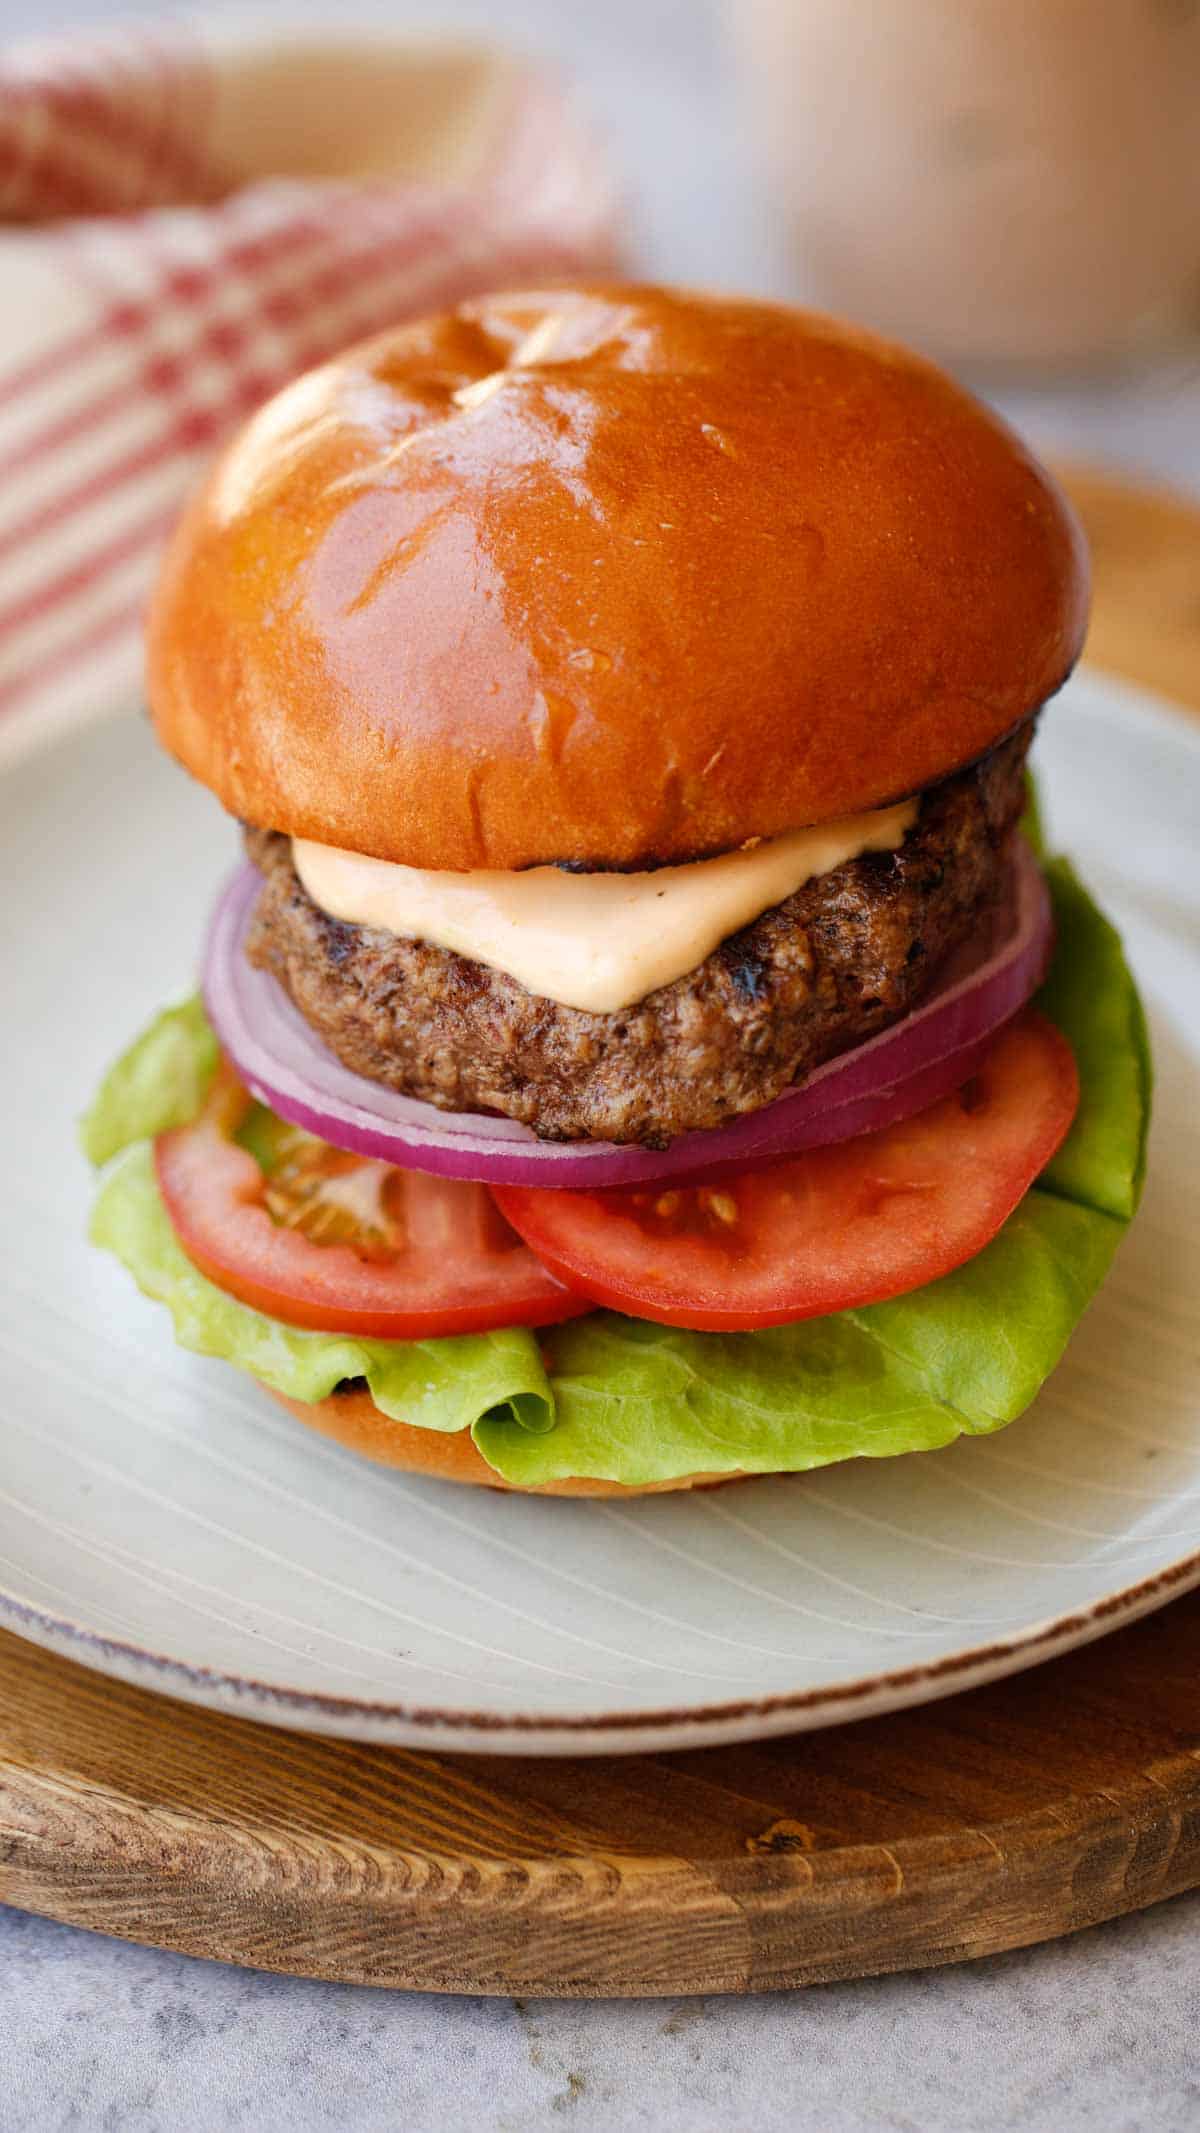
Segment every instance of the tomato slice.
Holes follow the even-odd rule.
[[[541,1326],[577,1315],[592,1306],[546,1271],[508,1225],[483,1186],[439,1179],[338,1151],[310,1135],[268,1119],[276,1135],[269,1172],[233,1136],[244,1124],[252,1102],[227,1066],[221,1067],[203,1114],[191,1125],[162,1134],[154,1146],[159,1188],[177,1236],[189,1259],[217,1286],[258,1310],[295,1326],[386,1339],[414,1339],[521,1325]]]
[[[1056,1027],[1028,1010],[999,1034],[976,1075],[962,1090],[906,1121],[844,1143],[808,1152],[719,1186],[612,1190],[596,1193],[493,1187],[500,1208],[546,1266],[597,1301],[633,1316],[696,1329],[744,1330],[815,1317],[892,1297],[933,1281],[977,1254],[999,1229],[1065,1137],[1078,1105],[1078,1078],[1071,1049]]]

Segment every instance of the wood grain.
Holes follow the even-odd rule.
[[[418,1755],[285,1734],[128,1689],[0,1634],[0,1896],[18,1905],[109,1933],[278,1971],[431,1990],[569,1995],[741,1991],[958,1960],[1064,1933],[1200,1883],[1200,1594],[1101,1643],[1018,1679],[896,1717],[755,1745],[666,1757],[572,1761]]]
[[[1200,710],[1200,520],[1194,502],[1166,488],[1138,489],[1090,468],[1066,464],[1057,470],[1083,521],[1092,553],[1094,580],[1093,616],[1085,654],[1089,662]]]
[[[0,1632],[0,1900],[108,1933],[277,1971],[430,1990],[569,1995],[737,1991],[861,1975],[982,1955],[1062,1934],[1200,1884],[1200,1593],[1097,1643],[1012,1680],[900,1715],[793,1738],[669,1757],[563,1761],[412,1754],[290,1735],[125,1688]],[[1107,479],[1073,469],[1065,476],[1095,545],[1097,604],[1091,656],[1200,708],[1200,518],[1178,499],[1127,491]]]

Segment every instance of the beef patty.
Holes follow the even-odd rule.
[[[257,828],[246,831],[247,851],[266,879],[245,945],[251,961],[276,975],[308,1022],[342,1061],[358,1074],[448,1110],[492,1111],[524,1122],[545,1139],[604,1139],[658,1148],[684,1130],[711,1128],[770,1102],[824,1061],[878,1031],[917,1005],[944,959],[981,921],[1003,888],[1012,830],[1022,808],[1022,768],[1032,731],[1032,721],[977,764],[925,792],[917,820],[896,853],[863,855],[812,881],[728,939],[691,972],[614,1015],[583,1011],[533,995],[514,979],[451,951],[333,919],[313,904],[294,871],[288,837]]]

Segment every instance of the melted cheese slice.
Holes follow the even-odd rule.
[[[711,860],[638,873],[595,872],[581,875],[548,865],[517,872],[416,870],[295,838],[292,849],[297,873],[314,904],[337,919],[448,949],[513,977],[533,995],[591,1012],[616,1013],[698,967],[719,943],[808,882],[861,853],[896,850],[917,814],[917,801],[908,802],[785,835]]]

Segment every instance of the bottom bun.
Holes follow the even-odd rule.
[[[701,1474],[633,1487],[596,1479],[565,1479],[527,1490],[506,1481],[482,1459],[468,1431],[442,1432],[399,1422],[383,1414],[365,1389],[330,1395],[318,1403],[301,1403],[275,1391],[271,1394],[298,1419],[360,1455],[383,1465],[457,1483],[484,1486],[500,1491],[558,1496],[635,1496],[701,1487],[715,1487],[746,1476]]]

